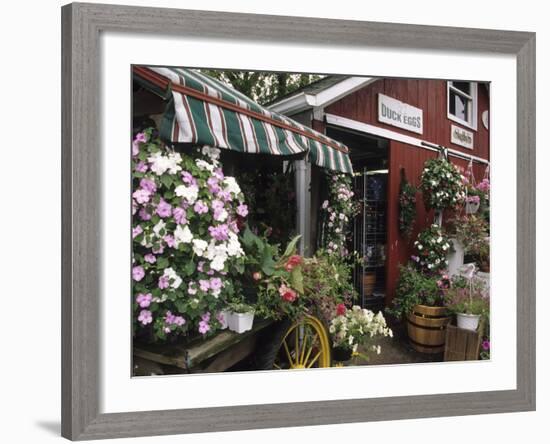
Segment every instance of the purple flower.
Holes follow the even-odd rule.
[[[145,274],[144,270],[142,266],[134,266],[132,270],[132,276],[135,281],[141,281],[145,275]]]
[[[218,179],[215,177],[210,177],[207,181],[207,183],[210,193],[215,194],[219,193],[221,190],[220,185],[219,187]]]
[[[143,233],[143,230],[141,226],[139,225],[138,225],[132,229],[132,236],[134,240],[139,234]]]
[[[140,187],[145,190],[152,194],[156,192],[157,188],[155,183],[154,180],[146,178],[142,178],[140,181]]]
[[[224,174],[222,169],[220,168],[216,168],[213,172],[214,176],[218,178],[220,180],[224,179]]]
[[[192,174],[186,171],[183,171],[181,174],[182,181],[187,184],[196,184],[196,181]]]
[[[132,156],[135,157],[139,155],[139,143],[137,141],[133,141],[132,144]]]
[[[232,200],[231,193],[228,191],[222,190],[216,195],[225,202],[231,201]]]
[[[147,211],[143,206],[139,211],[139,213],[138,213],[140,217],[143,221],[146,221],[150,220],[152,216]]]
[[[482,343],[482,349],[486,351],[490,349],[490,341],[488,340],[484,340]]]
[[[203,266],[204,268],[204,264],[205,262],[203,261],[199,261],[197,265],[197,269],[199,272],[203,272],[204,271]]]
[[[141,311],[138,318],[138,320],[143,324],[141,325],[146,325],[152,322],[152,313],[148,310],[144,310],[146,309],[142,310]]]
[[[221,289],[223,285],[223,283],[221,279],[216,277],[217,278],[211,278],[210,281],[210,287],[213,291],[217,291]]]
[[[170,204],[169,204],[161,198],[161,199],[156,209],[156,213],[162,218],[165,218],[171,216],[172,212],[172,208]]]
[[[147,142],[147,135],[143,132],[139,132],[141,133],[136,134],[134,141],[135,139],[135,141],[144,143]]]
[[[152,295],[151,293],[147,293],[145,294],[141,293],[137,295],[136,300],[137,304],[142,308],[148,308],[152,300]]]
[[[242,217],[246,217],[248,214],[248,209],[247,205],[243,204],[240,204],[237,208],[237,210],[236,211],[238,215]]]
[[[153,254],[149,253],[144,256],[144,260],[149,263],[152,264],[156,262],[156,256]]]
[[[199,280],[199,286],[201,291],[206,292],[210,289],[210,281],[208,280]]]
[[[177,245],[176,244],[174,237],[171,235],[165,235],[163,239],[166,243],[167,246],[173,248]]]
[[[228,225],[226,224],[220,224],[222,225],[214,226],[216,227],[210,226],[208,229],[210,236],[219,241],[224,241],[228,239],[229,232]]]
[[[220,200],[216,199],[212,201],[211,206],[214,211],[223,210],[224,208],[224,202],[223,202]]]
[[[137,172],[144,173],[148,170],[148,167],[146,163],[142,161],[140,161],[136,166],[135,168]]]
[[[194,211],[198,214],[204,214],[208,212],[208,207],[203,201],[199,200],[197,200],[194,206]]]
[[[185,225],[187,223],[186,214],[185,210],[184,209],[180,207],[176,207],[173,211],[173,215],[174,219],[177,224]]]
[[[169,277],[166,275],[164,275],[160,277],[158,283],[158,288],[160,289],[164,289],[169,287]]]
[[[150,197],[150,192],[144,189],[138,188],[132,195],[132,196],[138,203],[143,204],[148,202]]]
[[[201,315],[201,317],[202,321],[207,322],[209,322],[211,317],[210,312],[207,312]]]
[[[165,317],[165,323],[169,325],[176,325],[180,326],[185,324],[185,319],[181,316],[177,316],[171,313],[171,311],[167,311]]]
[[[411,258],[413,261],[418,262],[420,261],[420,258],[418,256],[412,255]]]
[[[199,323],[198,332],[204,335],[210,330],[210,327],[208,323],[209,322],[201,321]]]

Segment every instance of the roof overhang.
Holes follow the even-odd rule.
[[[281,100],[269,106],[269,109],[285,115],[292,115],[310,109],[321,109],[358,90],[377,80],[376,78],[366,77],[349,77],[337,83],[322,90],[315,94],[310,94],[301,92]]]

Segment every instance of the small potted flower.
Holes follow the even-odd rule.
[[[336,315],[332,320],[329,327],[329,332],[332,338],[333,346],[332,356],[333,360],[342,362],[349,360],[354,356],[360,356],[368,360],[366,352],[373,351],[380,355],[381,350],[380,346],[373,343],[374,338],[379,337],[393,337],[392,330],[387,327],[386,321],[382,313],[374,314],[372,311],[355,306],[349,309],[343,304],[338,304]],[[362,354],[358,352],[360,346],[362,350]]]
[[[254,307],[243,302],[233,302],[228,304],[226,313],[227,319],[227,323],[229,330],[239,333],[243,333],[252,329],[254,317]]]
[[[488,316],[489,310],[489,299],[488,292],[484,283],[474,278],[475,267],[473,265],[465,277],[457,275],[451,281],[450,287],[446,291],[445,297],[447,308],[450,312],[456,314],[457,326],[460,328],[473,331],[477,330],[481,318]]]
[[[474,214],[478,212],[482,200],[485,196],[484,192],[475,187],[469,187],[467,192],[467,196],[465,200],[465,210],[466,214]]]

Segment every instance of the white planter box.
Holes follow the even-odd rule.
[[[453,238],[451,240],[453,247],[447,255],[448,265],[448,273],[450,277],[458,273],[460,268],[464,262],[464,247],[457,239]]]
[[[461,313],[457,313],[457,327],[468,330],[472,331],[476,331],[479,325],[480,315],[474,315]]]
[[[228,325],[229,330],[233,331],[237,333],[242,333],[251,330],[252,328],[254,316],[254,312],[244,313],[234,313],[230,312],[227,319]]]

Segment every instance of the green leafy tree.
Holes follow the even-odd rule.
[[[320,75],[306,74],[276,73],[253,71],[238,71],[205,69],[201,71],[210,76],[230,85],[235,89],[262,105],[264,105],[279,97],[289,94],[296,90],[322,78]]]

